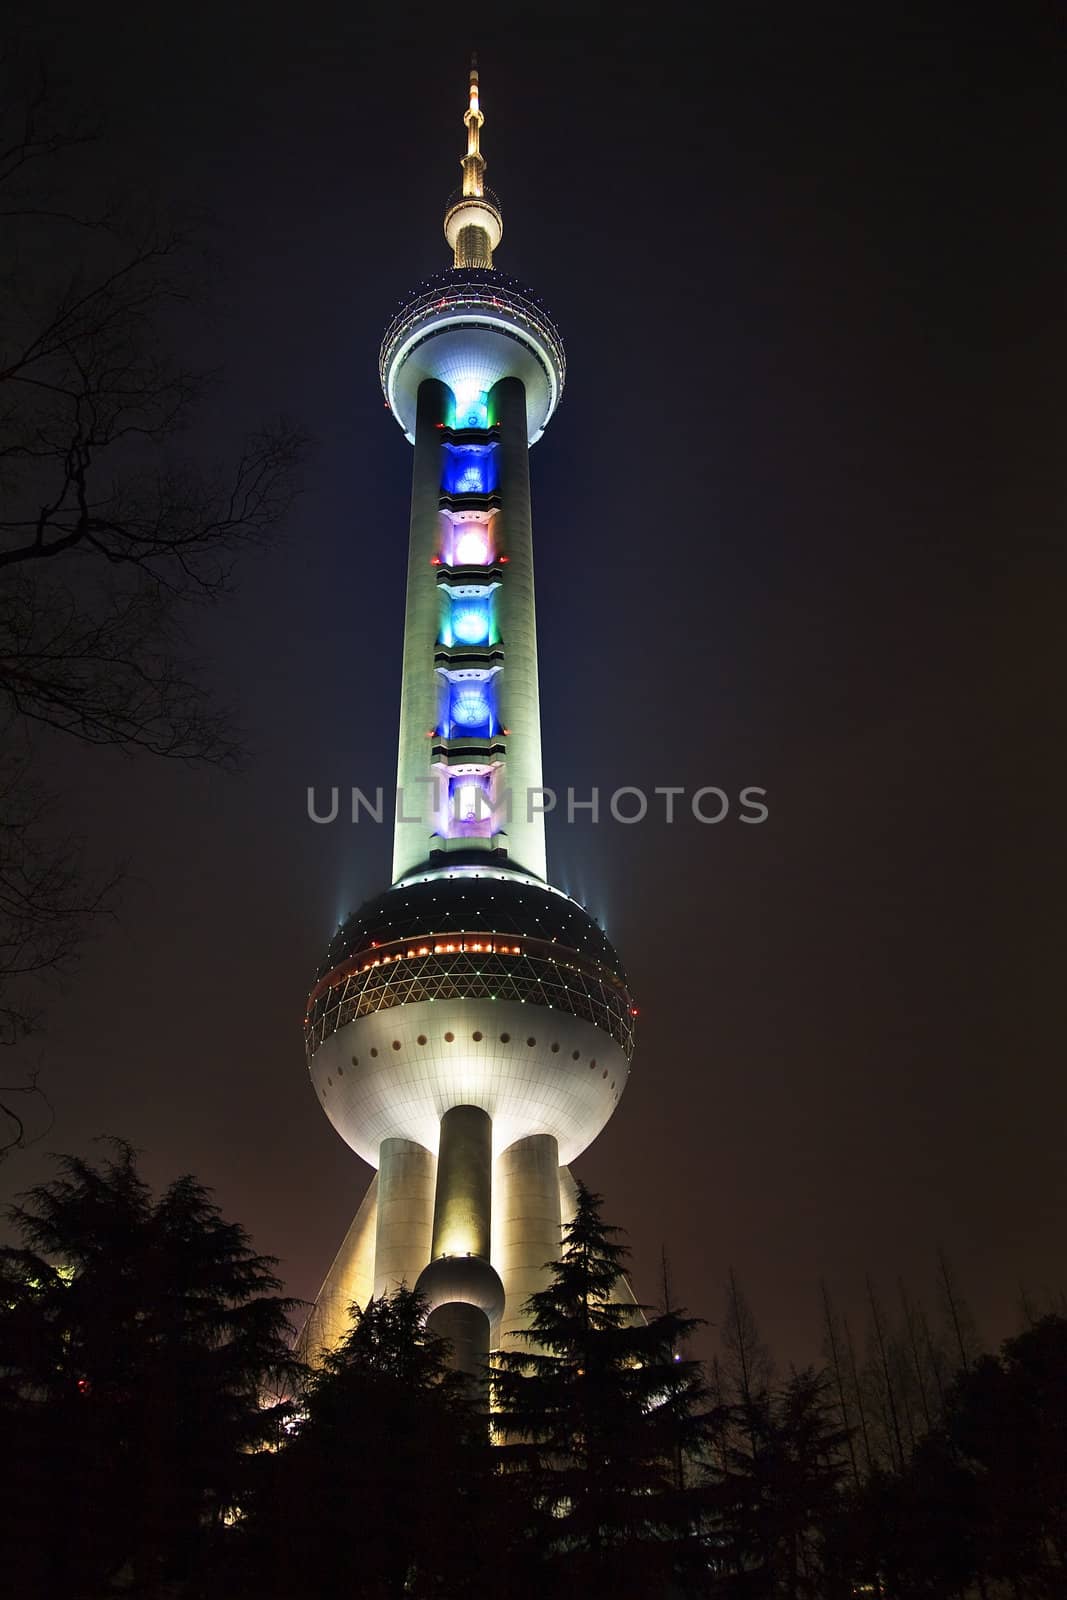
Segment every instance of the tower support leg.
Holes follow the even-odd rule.
[[[492,1124],[489,1115],[478,1106],[464,1105],[451,1107],[442,1118],[434,1207],[431,1260],[419,1277],[417,1287],[427,1300],[429,1327],[452,1343],[452,1366],[480,1379],[504,1304],[503,1288],[490,1260],[492,1182]]]
[[[401,1282],[413,1289],[430,1256],[433,1221],[435,1162],[433,1153],[417,1142],[401,1138],[386,1138],[380,1145],[375,1250],[374,1291],[376,1297],[393,1292]]]
[[[551,1134],[536,1134],[518,1140],[501,1153],[496,1162],[494,1176],[494,1260],[498,1263],[505,1294],[505,1308],[500,1331],[500,1346],[505,1351],[528,1348],[528,1342],[515,1336],[530,1325],[525,1303],[530,1295],[547,1286],[546,1264],[559,1258],[561,1247],[561,1223],[558,1144]]]
[[[451,1108],[442,1116],[434,1208],[431,1257],[465,1255],[489,1258],[490,1250],[492,1152],[492,1122],[488,1114],[478,1106],[460,1105]]]
[[[458,1301],[438,1306],[427,1319],[427,1327],[434,1333],[448,1340],[451,1347],[450,1365],[477,1383],[483,1383],[490,1350],[490,1322],[485,1312],[478,1307]]]

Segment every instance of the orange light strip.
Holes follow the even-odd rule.
[[[630,998],[625,987],[614,974],[606,971],[595,961],[548,940],[526,939],[520,945],[501,941],[491,936],[474,938],[467,933],[451,936],[424,936],[420,939],[396,941],[385,946],[378,946],[372,941],[373,956],[355,957],[333,969],[316,984],[308,998],[305,1023],[310,1024],[311,1013],[320,995],[338,987],[349,978],[373,969],[407,960],[453,954],[483,954],[513,956],[528,954],[551,959],[559,965],[578,971],[593,969],[598,981],[606,982]],[[568,960],[566,956],[578,956],[578,961]]]
[[[360,962],[357,958],[334,969],[316,984],[309,997],[308,1004],[309,1012],[320,995],[351,977],[372,969],[399,961],[444,954],[465,953],[508,955],[521,955],[523,946],[496,941],[491,938],[474,941],[462,935],[446,941],[436,938],[432,944],[416,941],[402,942],[398,948],[383,947],[380,954]]]

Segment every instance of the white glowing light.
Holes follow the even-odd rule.
[[[483,429],[487,427],[487,417],[488,395],[481,376],[458,379],[453,386],[455,401],[455,423],[458,428],[468,428]]]
[[[453,799],[453,814],[456,821],[467,822],[480,820],[483,814],[483,791],[480,785],[475,782],[468,782],[457,785]]]
[[[481,527],[475,526],[457,536],[454,548],[454,563],[458,565],[479,565],[486,564],[488,560],[488,540],[485,530]]]

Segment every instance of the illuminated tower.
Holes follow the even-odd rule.
[[[605,1126],[627,1082],[636,1015],[618,956],[593,917],[546,881],[529,456],[560,402],[566,369],[561,338],[537,297],[493,266],[504,228],[499,201],[485,183],[477,70],[472,68],[461,188],[449,199],[443,225],[454,263],[404,300],[382,339],[380,373],[387,404],[414,448],[392,886],[339,927],[309,997],[305,1033],[311,1081],[336,1130],[377,1172],[320,1293],[307,1335],[311,1347],[331,1346],[347,1327],[347,1307],[405,1282],[426,1294],[432,1326],[452,1341],[457,1364],[470,1370],[523,1321],[523,1303],[544,1281],[544,1264],[557,1256],[574,1186],[566,1167]]]

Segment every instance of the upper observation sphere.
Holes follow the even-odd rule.
[[[565,381],[565,357],[560,334],[538,297],[522,283],[493,269],[460,266],[435,275],[416,287],[385,331],[380,354],[380,375],[385,399],[410,441],[414,439],[418,387],[427,378],[439,379],[450,389],[456,403],[455,425],[464,426],[468,407],[482,404],[495,383],[508,376],[520,378],[526,390],[529,443],[539,439],[560,401]]]
[[[468,191],[462,187],[453,192],[447,203],[444,224],[445,239],[455,255],[462,254],[470,239],[465,230],[475,228],[481,230],[485,236],[485,253],[491,261],[492,252],[499,247],[503,234],[503,215],[499,199],[493,190],[483,185],[477,193]]]

